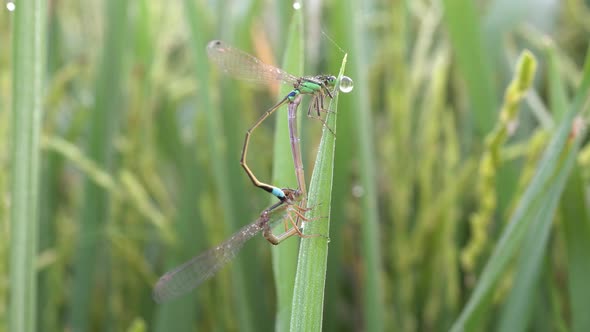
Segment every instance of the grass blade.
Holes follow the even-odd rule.
[[[476,4],[469,0],[443,0],[445,20],[453,48],[457,58],[457,64],[464,77],[474,116],[474,121],[477,133],[481,137],[490,131],[494,122],[498,99],[493,77],[494,69],[492,61],[489,57],[482,40],[481,25],[476,9]]]
[[[14,64],[13,77],[12,150],[11,215],[10,302],[9,331],[37,331],[36,307],[37,293],[36,262],[38,235],[38,210],[39,194],[40,156],[39,142],[40,136],[43,93],[43,85],[45,68],[46,2],[42,0],[18,2],[13,25],[13,58]]]
[[[570,301],[572,327],[571,331],[575,332],[590,331],[590,315],[587,314],[587,310],[590,306],[590,287],[588,287],[588,280],[590,280],[590,260],[588,260],[588,254],[590,251],[590,216],[585,202],[584,183],[579,168],[575,168],[569,180],[561,201],[561,211],[563,215],[563,225],[565,240],[567,246],[568,282]]]
[[[349,17],[350,21],[346,25],[346,34],[345,47],[350,48],[351,57],[350,72],[356,86],[350,102],[353,106],[352,114],[354,126],[352,134],[357,141],[359,172],[359,183],[362,189],[361,206],[360,212],[362,219],[360,226],[362,281],[359,287],[363,289],[362,300],[362,307],[364,327],[367,331],[382,331],[384,327],[384,304],[380,241],[378,202],[377,195],[377,180],[376,150],[373,137],[374,127],[370,102],[370,80],[365,65],[370,62],[369,53],[371,42],[365,37],[368,32],[366,26],[359,18],[359,14],[365,9],[360,2],[348,1],[342,5],[344,17]]]
[[[590,331],[590,315],[587,314],[587,310],[590,306],[590,289],[587,285],[587,281],[590,280],[590,261],[586,258],[590,248],[590,215],[585,202],[584,183],[580,167],[576,166],[570,176],[561,201],[560,211],[563,217],[563,229],[567,248],[568,280],[571,314],[571,327],[574,332]],[[565,87],[560,74],[555,45],[551,43],[547,46],[549,74],[550,79],[549,92],[552,111],[559,120],[564,116],[568,106]]]
[[[515,282],[506,302],[506,306],[503,306],[499,330],[502,331],[525,331],[531,319],[531,314],[536,303],[535,299],[537,295],[538,286],[542,276],[542,266],[545,256],[553,219],[555,212],[564,183],[562,179],[561,181],[556,182],[557,185],[551,187],[550,191],[543,196],[539,203],[531,208],[530,213],[527,217],[530,221],[530,230],[526,235],[523,249],[520,253],[518,263],[516,267],[518,269],[514,278]],[[565,173],[561,173],[563,179]]]
[[[578,135],[573,144],[569,144],[568,139],[571,130],[574,117],[582,112],[590,87],[590,52],[587,52],[584,70],[584,76],[573,104],[550,143],[538,165],[536,173],[521,199],[513,215],[496,246],[482,273],[481,277],[465,307],[453,326],[452,331],[478,331],[481,327],[484,313],[489,309],[492,293],[499,279],[507,270],[508,264],[514,256],[518,248],[522,245],[525,234],[532,226],[534,220],[531,216],[531,211],[538,206],[537,202],[551,203],[551,199],[544,201],[544,193],[562,190],[568,175],[572,168],[583,134]],[[551,209],[547,212],[552,214],[554,209]]]
[[[334,159],[336,124],[338,97],[337,95],[327,108],[333,111],[326,122],[327,126],[333,130],[334,134],[328,129],[324,128],[311,180],[308,198],[308,207],[313,208],[306,215],[311,221],[305,225],[304,234],[317,236],[302,239],[299,254],[294,290],[293,305],[291,315],[291,331],[322,331],[322,325],[325,281],[326,276],[329,235],[329,229]],[[343,75],[346,63],[346,54],[340,70],[339,77]]]
[[[103,169],[112,170],[112,164],[115,132],[121,113],[120,99],[122,91],[122,84],[121,75],[123,71],[123,56],[125,48],[125,36],[127,17],[127,2],[113,0],[105,2],[105,33],[104,46],[97,78],[95,95],[96,101],[89,120],[90,125],[87,152],[89,158],[93,160]],[[95,288],[96,266],[103,265],[102,269],[110,269],[99,262],[99,250],[108,248],[102,241],[101,234],[108,219],[109,203],[109,195],[91,180],[86,180],[84,191],[84,205],[81,212],[81,221],[76,262],[74,267],[76,276],[73,284],[71,321],[73,328],[79,330],[87,330],[90,325],[89,318],[92,305],[102,307],[106,304],[92,301],[92,292]]]

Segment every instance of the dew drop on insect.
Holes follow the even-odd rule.
[[[344,93],[348,93],[352,91],[353,89],[353,80],[350,78],[346,76],[342,76],[339,86],[339,90]]]
[[[293,7],[296,11],[297,10],[301,9],[301,3],[298,1],[294,1],[293,3]]]
[[[11,12],[15,10],[15,3],[13,2],[7,2],[6,4],[6,8]]]

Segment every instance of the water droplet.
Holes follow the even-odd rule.
[[[11,12],[15,10],[15,3],[11,2],[9,2],[6,4],[6,8],[10,11],[11,11]]]
[[[301,3],[298,1],[294,1],[293,6],[294,9],[297,10],[301,9]]]
[[[353,80],[350,78],[346,76],[342,76],[339,86],[340,91],[344,93],[348,93],[352,91],[353,89]]]

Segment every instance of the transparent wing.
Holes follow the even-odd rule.
[[[282,220],[288,216],[288,210],[281,207],[266,216],[266,219],[262,216],[253,223],[245,226],[221,244],[193,258],[185,263],[163,275],[158,281],[153,291],[153,297],[156,302],[160,303],[168,301],[189,292],[214,275],[233,258],[246,242],[263,229],[265,223],[275,223]]]
[[[289,84],[297,84],[298,78],[280,69],[265,63],[258,59],[238,49],[234,48],[219,40],[212,40],[207,47],[207,51],[210,61],[216,64],[224,72],[238,79],[254,82],[267,83],[274,81],[280,81]]]

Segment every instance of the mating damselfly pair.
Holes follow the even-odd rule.
[[[337,87],[344,93],[352,91],[352,79],[342,75],[339,80],[335,76],[325,75],[298,77],[290,74],[283,70],[265,63],[258,59],[219,40],[208,42],[207,51],[210,61],[216,64],[223,72],[242,80],[258,83],[269,83],[278,81],[294,86],[291,91],[262,115],[246,133],[240,162],[253,184],[277,197],[280,201],[264,210],[256,221],[244,227],[221,244],[197,256],[161,277],[155,287],[153,295],[156,302],[163,302],[173,299],[190,291],[212,276],[223,266],[233,258],[245,242],[261,231],[266,239],[273,244],[278,244],[283,240],[293,235],[303,236],[300,229],[301,222],[307,220],[302,213],[306,211],[306,192],[296,120],[297,109],[302,95],[310,95],[311,99],[308,110],[308,116],[319,120],[325,125],[322,112],[329,113],[324,107],[326,97],[333,98]],[[247,164],[246,160],[250,138],[254,130],[259,126],[272,114],[284,104],[288,104],[289,133],[295,173],[298,185],[297,189],[281,188],[259,181]],[[284,222],[287,230],[279,236],[272,234],[272,226],[280,221]],[[289,222],[293,227],[287,229]]]

